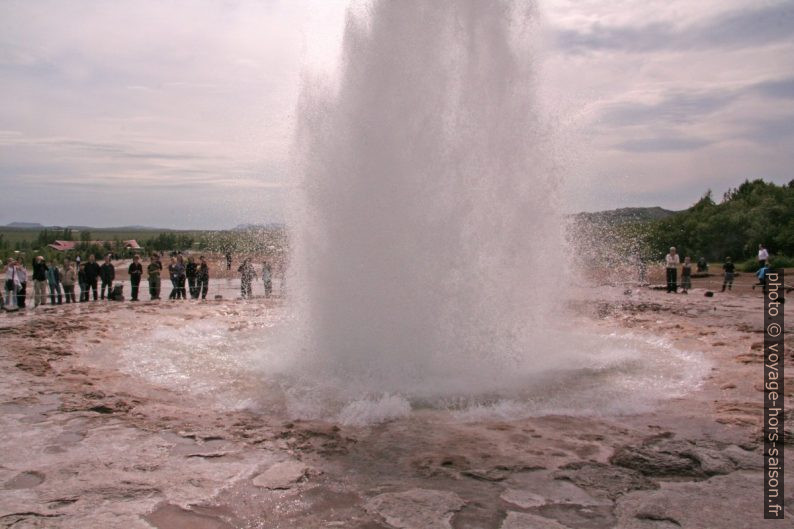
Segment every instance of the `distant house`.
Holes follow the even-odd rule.
[[[73,250],[83,241],[69,241],[57,240],[53,243],[48,245],[49,247],[54,249],[57,251],[66,251]],[[134,240],[128,240],[122,241],[125,249],[136,251],[141,251],[143,248]],[[107,241],[89,241],[89,244],[99,246],[103,246]],[[110,241],[112,245],[114,241]]]
[[[67,251],[72,250],[76,247],[77,243],[76,241],[67,241],[57,240],[53,243],[48,245],[49,247],[54,249],[58,251]]]

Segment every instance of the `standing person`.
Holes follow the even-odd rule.
[[[152,253],[150,263],[147,267],[148,280],[149,286],[150,300],[160,300],[161,279],[160,275],[163,267],[157,254]]]
[[[677,293],[677,269],[680,262],[680,258],[676,251],[676,247],[670,247],[669,253],[665,257],[666,264],[667,293]]]
[[[16,273],[19,279],[19,288],[17,292],[17,306],[22,309],[26,308],[27,277],[28,273],[25,267],[23,258],[19,257],[16,261]]]
[[[177,257],[176,268],[175,267],[177,282],[177,295],[176,299],[186,299],[185,280],[186,282],[186,269],[183,257],[180,253]]]
[[[18,273],[17,274],[16,262],[13,258],[9,258],[6,263],[5,274],[4,291],[5,295],[3,308],[10,311],[17,310],[18,308],[17,298],[20,287],[20,283]]]
[[[198,298],[198,291],[196,286],[196,282],[198,270],[198,267],[193,257],[189,255],[187,263],[185,266],[185,273],[188,283],[189,292],[192,300]]]
[[[280,294],[282,297],[285,296],[286,290],[286,262],[282,259],[277,266],[277,274],[280,280]]]
[[[101,269],[98,263],[96,263],[96,258],[94,254],[90,254],[88,257],[88,261],[85,265],[85,273],[86,285],[92,292],[94,301],[98,300],[98,291],[97,284],[101,273]]]
[[[101,294],[100,299],[104,300],[106,287],[109,300],[111,295],[115,276],[115,268],[111,261],[111,254],[107,254],[104,259],[104,263],[100,266],[101,290]]]
[[[169,278],[172,285],[172,289],[169,295],[169,300],[176,299],[177,294],[178,282],[178,276],[176,272],[176,258],[172,255],[168,266]]]
[[[227,266],[227,271],[229,271],[231,270],[232,262],[232,256],[230,252],[227,252],[225,255],[226,262]]]
[[[204,256],[201,256],[197,274],[197,281],[198,281],[196,289],[197,296],[200,290],[201,299],[203,300],[205,299],[208,291],[209,270]]]
[[[691,283],[691,260],[689,256],[686,256],[684,262],[682,266],[682,275],[681,273],[682,281],[682,288],[684,294],[688,293],[688,290],[692,288]]]
[[[735,266],[732,262],[731,257],[726,257],[725,262],[722,267],[724,271],[724,281],[722,287],[722,292],[725,292],[726,288],[730,291],[732,287],[732,285],[734,278]]]
[[[139,286],[141,281],[143,270],[142,266],[140,262],[140,258],[137,254],[133,256],[133,261],[128,268],[128,274],[130,278],[131,288],[131,301],[138,301]]]
[[[246,299],[252,297],[252,282],[256,277],[256,273],[253,266],[250,262],[250,258],[246,258],[237,270],[241,275],[241,298]]]
[[[697,264],[697,271],[698,273],[702,273],[707,272],[708,268],[708,265],[706,259],[702,256],[698,259]]]
[[[56,304],[56,296],[58,305],[62,304],[61,276],[61,272],[55,263],[52,263],[47,269],[47,279],[50,295],[50,304],[52,305]]]
[[[760,285],[765,296],[767,292],[766,275],[769,269],[769,265],[765,263],[761,267],[756,273],[759,282],[757,285],[753,285],[753,291],[756,286]]]
[[[61,278],[62,283],[65,296],[65,303],[71,303],[76,302],[74,290],[74,286],[77,278],[76,272],[71,262],[67,258],[64,262],[63,272]]]
[[[80,291],[80,303],[89,301],[89,287],[88,280],[86,274],[86,263],[79,263],[79,269],[77,275]]]
[[[763,268],[766,264],[769,258],[769,254],[767,249],[763,244],[759,244],[758,259],[759,264],[759,268]]]
[[[644,259],[639,253],[635,253],[632,260],[636,268],[638,280],[639,285],[644,285],[646,282],[647,267]]]
[[[264,283],[265,297],[269,298],[272,292],[272,269],[271,265],[267,262],[263,263],[262,272],[263,281]]]
[[[47,266],[43,256],[39,256],[35,257],[33,263],[33,275],[32,275],[34,290],[34,308],[42,304],[46,304],[47,277]]]

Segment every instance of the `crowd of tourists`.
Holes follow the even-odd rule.
[[[123,301],[123,286],[115,282],[116,268],[112,261],[112,254],[107,254],[100,265],[94,255],[89,255],[87,262],[81,262],[79,255],[74,261],[67,258],[61,264],[53,262],[48,263],[43,256],[38,256],[32,261],[32,307],[48,304],[56,305],[103,300]],[[149,300],[161,300],[161,277],[166,271],[171,284],[171,289],[168,299],[175,300],[206,299],[209,289],[210,270],[205,257],[184,256],[180,253],[171,255],[168,265],[164,268],[161,254],[153,253],[145,269],[140,257],[136,254],[127,269],[131,288],[130,301],[139,301],[141,284],[145,271],[147,276]],[[22,258],[8,258],[5,267],[5,277],[0,304],[3,309],[10,311],[27,308],[28,303],[28,271]],[[246,258],[238,269],[241,280],[241,297],[245,299],[253,297],[253,282],[258,276],[250,258]],[[273,288],[273,273],[271,263],[263,262],[261,270],[265,295],[270,298]],[[231,269],[231,255],[226,254],[227,270]]]
[[[107,254],[100,265],[94,255],[89,255],[87,262],[81,262],[79,255],[74,261],[66,258],[61,265],[47,262],[42,256],[37,256],[32,263],[33,308],[48,303],[55,305],[102,300],[123,300],[123,286],[115,284],[116,268],[112,261],[112,254]],[[205,256],[200,256],[197,263],[193,256],[184,256],[180,253],[172,254],[167,267],[162,266],[163,255],[153,253],[145,269],[139,256],[135,255],[127,270],[131,288],[130,301],[139,301],[140,287],[145,270],[150,300],[161,300],[161,275],[166,271],[172,285],[168,300],[206,299],[209,288],[209,268]],[[5,280],[0,298],[0,306],[6,310],[25,309],[28,302],[28,271],[21,258],[8,258],[5,268]],[[682,263],[675,247],[671,247],[665,258],[667,293],[688,292],[692,287],[692,259],[686,255]],[[253,297],[253,286],[259,275],[250,258],[245,258],[237,270],[240,275],[240,298],[247,299]],[[761,244],[758,253],[757,285],[765,290],[769,256],[767,248]],[[722,266],[723,278],[721,291],[732,290],[736,267],[730,257],[726,257]],[[265,297],[271,297],[273,289],[273,267],[265,261],[260,268]],[[708,273],[708,264],[703,256],[695,264],[697,273]],[[232,256],[228,252],[225,256],[227,270],[231,270]],[[644,284],[645,266],[640,264],[640,282]]]
[[[685,294],[692,288],[692,264],[690,256],[685,256],[683,264],[675,247],[670,247],[669,252],[665,258],[667,293],[677,293],[679,288],[678,279],[678,268],[681,267],[681,292]],[[758,279],[758,283],[752,287],[760,286],[766,294],[766,274],[769,268],[769,252],[764,245],[760,243],[758,253],[758,268],[755,274]],[[723,275],[722,292],[732,289],[735,273],[735,266],[730,256],[726,257],[722,266]],[[708,273],[708,264],[705,258],[701,256],[696,263],[696,269],[698,273]]]

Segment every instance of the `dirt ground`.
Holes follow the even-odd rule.
[[[368,426],[347,426],[329,421],[300,421],[246,411],[215,411],[192,396],[140,380],[90,361],[99,354],[113,355],[123,342],[163,320],[178,326],[205,319],[221,320],[231,328],[282,302],[279,298],[248,301],[83,303],[0,315],[0,451],[0,527],[167,529],[300,528],[340,527],[361,529],[418,528],[539,528],[712,529],[794,527],[794,479],[786,479],[787,520],[763,521],[762,474],[762,297],[750,289],[751,274],[742,274],[730,293],[703,296],[715,278],[696,279],[688,295],[606,286],[580,292],[571,306],[578,316],[602,327],[651,331],[685,349],[699,352],[714,365],[704,384],[682,397],[662,402],[653,411],[641,414],[576,417],[550,415],[516,420],[458,421],[442,410],[421,409],[399,419]],[[792,440],[794,375],[785,380],[788,429],[785,463],[794,469]],[[791,347],[786,349],[786,368],[794,365]]]

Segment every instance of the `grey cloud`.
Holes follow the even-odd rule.
[[[641,153],[662,152],[693,151],[714,143],[703,139],[674,136],[669,137],[661,137],[631,140],[624,141],[613,146],[615,149],[626,152]]]
[[[744,132],[741,137],[763,145],[774,143],[789,141],[794,139],[794,115],[788,115],[770,119],[760,119],[753,122],[747,122],[743,123]]]
[[[686,123],[694,121],[723,108],[731,103],[737,97],[735,93],[717,91],[709,93],[672,93],[663,98],[660,102],[652,104],[626,102],[613,105],[601,114],[601,122],[609,125],[620,126],[651,123],[661,121],[672,123]]]
[[[659,124],[669,125],[686,124],[701,121],[714,113],[730,106],[748,96],[757,96],[774,99],[794,99],[794,78],[771,79],[737,88],[717,88],[709,91],[691,92],[670,91],[655,103],[623,102],[611,104],[601,112],[599,120],[601,124],[613,127]]]
[[[762,95],[773,98],[794,99],[794,77],[793,77],[783,79],[771,80],[759,83],[754,86],[755,91]]]
[[[705,22],[684,27],[678,27],[672,23],[653,23],[641,27],[607,26],[593,24],[586,32],[575,30],[559,30],[556,35],[557,44],[564,50],[575,53],[597,50],[609,50],[629,52],[642,52],[672,50],[686,51],[691,49],[753,47],[783,40],[791,41],[794,37],[794,1],[785,1],[758,8],[732,11],[715,17]]]

